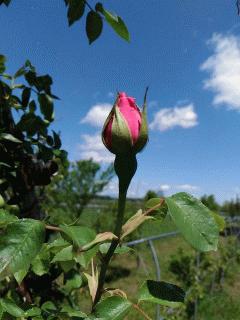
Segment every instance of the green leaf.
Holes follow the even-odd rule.
[[[48,75],[38,76],[36,77],[34,83],[35,86],[39,92],[42,91],[46,92],[45,93],[50,95],[51,93],[51,88],[50,88],[53,82],[51,77],[47,74]]]
[[[18,272],[14,273],[14,277],[19,285],[20,285],[23,279],[24,279],[28,272],[28,266],[27,268],[19,270]]]
[[[174,195],[165,199],[168,207],[169,212],[174,222],[179,230],[183,235],[186,240],[196,249],[200,251],[205,251],[216,250],[218,244],[219,230],[217,225],[209,209],[205,206],[197,199],[186,193],[182,192]]]
[[[29,309],[26,311],[25,310],[24,316],[27,317],[33,317],[40,316],[41,314],[41,309],[37,307],[33,307]]]
[[[34,100],[32,100],[29,104],[29,111],[30,113],[34,113],[35,112],[37,108],[36,104]]]
[[[0,74],[4,73],[6,68],[5,69],[5,64],[6,60],[5,56],[1,55],[0,56]]]
[[[94,240],[96,235],[96,234],[94,230],[87,227],[77,226],[66,226],[62,225],[60,226],[62,230],[73,242],[73,244],[77,246],[77,247],[81,247],[86,244]]]
[[[30,60],[27,59],[25,62],[25,67],[29,69],[30,70],[35,72],[35,68],[32,64]]]
[[[82,278],[79,273],[74,272],[73,271],[69,277],[68,275],[68,280],[67,278],[65,285],[61,288],[68,293],[70,293],[72,290],[80,288],[82,284]]]
[[[0,140],[2,140],[2,139],[10,141],[16,143],[22,143],[22,141],[21,141],[15,137],[11,134],[7,133],[1,133],[0,136]]]
[[[62,145],[61,141],[59,133],[58,135],[54,130],[53,132],[54,146],[54,148],[60,149],[61,147],[61,143]]]
[[[38,97],[38,99],[40,106],[41,113],[44,115],[45,119],[49,121],[53,121],[53,117],[54,113],[53,103],[52,99],[49,95],[45,94],[39,94]]]
[[[89,44],[90,44],[96,40],[100,35],[102,31],[103,27],[103,23],[102,18],[98,13],[92,10],[88,13],[86,20],[86,31],[89,42]]]
[[[211,212],[211,213],[215,221],[219,228],[219,231],[223,231],[226,225],[224,218],[218,214],[212,211]]]
[[[2,306],[1,305],[0,303],[0,320],[2,319],[4,311]]]
[[[158,205],[161,203],[161,198],[153,198],[149,199],[145,204],[145,206],[148,210],[149,209]]]
[[[85,1],[83,0],[69,0],[68,2],[69,6],[67,15],[68,17],[69,26],[71,26],[71,25],[82,17],[84,13],[85,7]]]
[[[0,209],[0,228],[4,227],[8,225],[10,223],[17,221],[18,219],[17,217],[11,214],[7,211],[3,209]]]
[[[114,254],[123,254],[128,253],[128,252],[133,250],[133,249],[127,246],[119,246],[115,249]],[[99,246],[99,250],[102,254],[106,254],[110,247],[111,243],[104,243]]]
[[[104,11],[102,3],[98,2],[97,4],[96,2],[95,9],[95,10],[103,14],[103,9]]]
[[[124,22],[121,18],[121,17],[114,15],[108,11],[104,9],[103,8],[103,13],[108,23],[113,29],[117,34],[125,40],[129,42],[130,40],[130,35],[126,26]]]
[[[75,261],[79,263],[83,268],[87,268],[89,264],[90,263],[92,258],[96,255],[99,249],[99,247],[98,245],[94,247],[85,252],[76,253],[75,256]]]
[[[29,102],[31,94],[31,89],[29,87],[25,87],[23,91],[22,92],[22,107],[25,108],[26,108]]]
[[[35,114],[31,112],[29,113],[25,113],[21,118],[17,126],[20,130],[25,131],[29,134],[31,135],[35,135],[37,133],[46,134],[46,131],[47,125],[41,118],[41,117],[35,115]]]
[[[39,221],[31,219],[22,219],[7,225],[4,234],[1,235],[0,242],[0,273],[9,274],[13,274],[17,272],[22,269],[28,269],[31,262],[40,250],[45,238],[45,228],[43,223]]]
[[[12,80],[14,78],[10,75],[5,73],[1,75],[3,76],[2,77],[9,80]]]
[[[25,87],[24,84],[13,84],[12,87],[12,89],[23,89]]]
[[[22,317],[24,315],[24,311],[15,304],[15,302],[9,299],[0,299],[0,304],[2,307],[3,311],[15,317]]]
[[[36,274],[40,276],[44,275],[44,274],[48,273],[50,266],[50,253],[48,250],[47,244],[44,244],[42,247],[41,251],[39,253],[33,260],[31,263],[32,267],[32,271]]]
[[[59,235],[58,234],[58,238],[51,242],[47,244],[47,249],[54,253],[56,253],[60,251],[62,249],[70,245],[70,243],[66,241]]]
[[[36,83],[36,72],[32,71],[28,71],[24,76],[29,85],[32,86]]]
[[[86,318],[87,315],[79,310],[74,309],[71,307],[67,305],[64,305],[61,310],[60,312],[62,313],[66,313],[67,315],[71,317],[75,317]]]
[[[94,313],[95,318],[91,317],[90,318],[90,319],[94,319],[115,320],[120,320],[125,318],[131,307],[132,303],[126,299],[122,297],[118,296],[113,296],[105,299],[99,302],[96,306]]]
[[[0,208],[4,207],[5,203],[5,201],[1,194],[0,195]],[[0,210],[0,226],[1,224],[1,208]]]
[[[52,263],[55,262],[65,261],[69,261],[73,259],[73,251],[72,253],[73,246],[71,246],[73,245],[69,246],[65,248],[64,248],[55,255],[52,261]]]
[[[23,67],[22,67],[19,69],[17,71],[14,75],[14,77],[15,79],[25,74],[26,73],[26,69],[24,65]]]
[[[57,309],[55,305],[54,306],[53,302],[49,301],[47,301],[43,303],[41,307],[42,310],[48,312],[56,311]]]
[[[155,303],[171,307],[176,307],[180,305],[184,300],[185,296],[185,292],[179,287],[173,284],[167,283],[162,281],[158,281],[148,280],[146,281],[145,281],[140,289],[139,298],[138,297],[138,302],[143,301]]]
[[[65,273],[69,272],[72,268],[73,269],[76,263],[74,260],[69,260],[67,261],[63,261],[59,262],[60,265],[62,269]]]

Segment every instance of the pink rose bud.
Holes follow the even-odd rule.
[[[136,154],[143,149],[146,144],[148,140],[148,134],[146,112],[146,94],[145,98],[143,110],[142,113],[135,102],[135,99],[126,95],[126,93],[122,92],[119,93],[115,103],[110,113],[105,122],[102,133],[102,139],[104,144],[112,153],[117,154],[127,153],[132,152]]]

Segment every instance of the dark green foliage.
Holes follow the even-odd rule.
[[[184,300],[185,296],[185,292],[179,287],[173,284],[164,282],[165,281],[159,281],[147,280],[143,285],[140,290],[138,301],[146,301],[159,304],[166,306],[175,307],[180,305]]]
[[[148,190],[145,195],[144,198],[144,200],[145,202],[152,198],[157,198],[158,197],[157,193],[153,190]]]
[[[107,22],[118,35],[125,40],[128,41],[130,40],[130,36],[127,28],[122,18],[118,16],[113,14],[104,8],[102,3],[96,3],[95,10],[91,6],[86,0],[64,0],[65,5],[67,8],[67,17],[69,26],[71,26],[76,22],[80,20],[84,15],[86,8],[89,10],[86,16],[86,33],[90,44],[93,42],[101,35],[103,27],[103,21]],[[0,5],[3,4],[7,6],[10,4],[11,0],[0,0]],[[34,79],[34,74],[28,74],[27,79],[31,84]],[[20,69],[17,74],[17,76],[21,75],[22,70]],[[0,57],[0,73],[2,73],[1,61]]]
[[[68,5],[68,11],[67,13],[69,25],[70,26],[76,21],[80,19],[84,13],[85,5],[85,1],[83,0],[70,0],[66,2],[66,5]]]
[[[103,28],[103,24],[102,17],[96,12],[92,10],[88,13],[86,21],[86,33],[89,40],[89,44],[90,44],[96,40],[101,34]]]
[[[53,101],[56,97],[51,92],[52,79],[49,75],[39,76],[30,62],[26,60],[26,63],[17,71],[13,77],[3,74],[0,80],[0,149],[1,155],[0,178],[1,179],[0,190],[1,195],[9,205],[16,205],[20,208],[19,216],[24,217],[32,217],[39,218],[41,216],[40,209],[36,195],[36,186],[44,186],[50,183],[52,175],[58,171],[58,159],[65,163],[66,153],[60,149],[61,145],[59,137],[57,139],[55,132],[52,137],[47,130],[52,120],[53,108]],[[15,84],[18,78],[24,76],[23,84]],[[5,69],[4,63],[6,59],[1,55],[2,70]],[[19,117],[13,117],[13,110],[17,110]],[[11,77],[11,83],[2,80],[5,79]]]
[[[5,4],[7,6],[10,4],[11,0],[0,0],[0,5],[3,4]]]
[[[238,196],[234,199],[232,199],[229,201],[224,202],[223,206],[222,207],[222,211],[226,214],[230,215],[231,217],[238,216],[240,215],[240,198]]]
[[[208,195],[210,196],[204,195],[200,198],[201,202],[211,210],[215,212],[218,212],[220,208],[220,206],[216,201],[214,195]]]
[[[0,56],[0,73],[3,73],[5,70],[5,63],[6,59],[5,56],[1,55]]]

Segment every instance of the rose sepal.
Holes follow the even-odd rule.
[[[142,110],[141,115],[142,121],[138,139],[134,146],[133,147],[133,152],[137,153],[143,150],[147,143],[149,139],[148,138],[148,130],[147,111],[147,96],[148,88],[146,88],[146,91],[144,97],[144,101]]]
[[[110,120],[111,119],[113,119],[111,131],[112,139],[111,147],[109,147],[104,139],[104,135],[102,133],[102,139],[104,144],[108,149],[110,151],[115,154],[122,154],[129,153],[132,148],[132,140],[130,130],[126,121],[120,111],[117,105],[117,103],[115,103],[103,127],[103,133],[106,127],[106,126]]]

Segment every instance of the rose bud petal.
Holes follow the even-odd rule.
[[[117,154],[127,153],[132,152],[136,154],[143,149],[146,144],[148,140],[148,134],[146,112],[146,94],[144,101],[144,107],[142,113],[136,104],[134,98],[128,96],[123,92],[118,94],[115,104],[105,122],[102,133],[102,139],[104,144],[112,153]]]

